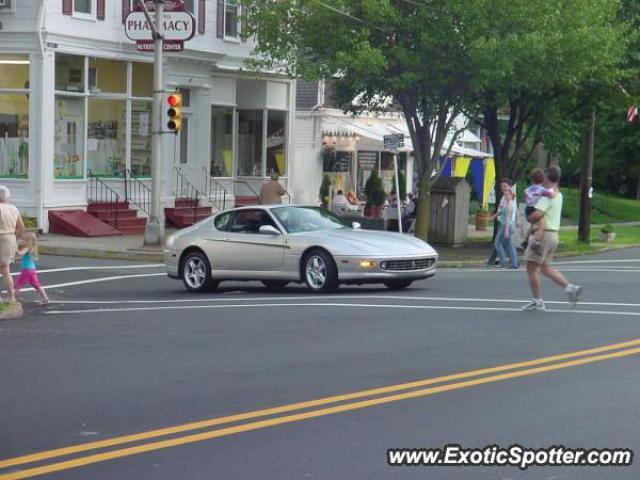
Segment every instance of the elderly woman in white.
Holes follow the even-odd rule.
[[[17,208],[8,202],[10,196],[10,192],[8,188],[4,186],[0,186],[0,271],[7,294],[7,300],[11,303],[15,302],[15,298],[12,278],[10,272],[10,265],[14,260],[17,244],[17,237],[21,236],[25,228],[23,221]]]

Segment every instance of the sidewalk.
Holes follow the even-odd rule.
[[[102,237],[93,237],[89,238],[69,236],[57,234],[44,234],[39,236],[39,253],[46,255],[53,255],[128,260],[158,262],[162,262],[162,247],[144,247],[144,235],[129,235]]]

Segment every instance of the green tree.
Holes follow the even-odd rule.
[[[469,68],[465,45],[455,40],[462,26],[457,18],[448,11],[454,0],[414,1],[382,0],[328,0],[324,2],[312,0],[246,0],[246,34],[258,36],[260,40],[255,50],[252,65],[271,68],[293,75],[309,78],[331,78],[335,83],[335,97],[345,111],[356,113],[361,110],[378,111],[390,109],[401,110],[404,114],[414,149],[415,164],[420,178],[416,235],[426,240],[432,175],[441,153],[449,151],[457,136],[449,134],[462,109],[470,84],[470,77],[464,72]]]
[[[617,77],[626,42],[626,31],[618,16],[619,0],[404,0],[244,0],[246,13],[245,34],[260,37],[251,64],[306,78],[332,78],[336,81],[335,95],[346,111],[400,109],[404,114],[413,145],[419,179],[419,199],[415,230],[418,237],[427,239],[431,181],[440,156],[449,151],[463,125],[455,123],[462,111],[486,128],[494,150],[497,176],[522,177],[533,148],[540,143],[554,103],[566,97],[574,98],[588,80],[596,83]]]
[[[554,119],[560,122],[568,110],[586,98],[585,92],[614,84],[621,77],[628,30],[618,17],[620,0],[536,0],[476,0],[465,2],[459,13],[467,20],[465,34],[473,64],[472,74],[475,78],[476,101],[475,112],[470,112],[477,122],[485,127],[493,147],[497,177],[510,177],[516,180],[523,178],[534,150],[547,134],[551,139]],[[570,123],[565,131],[575,131]],[[500,196],[498,186],[495,193]]]

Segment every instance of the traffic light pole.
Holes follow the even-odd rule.
[[[162,104],[164,83],[163,78],[163,22],[164,0],[154,0],[155,6],[155,29],[153,33],[155,62],[154,63],[154,83],[152,133],[152,171],[151,202],[150,213],[145,227],[144,240],[144,246],[164,246],[164,225],[161,219],[161,189],[162,167]]]

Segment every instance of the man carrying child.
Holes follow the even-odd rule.
[[[562,195],[558,189],[560,178],[560,171],[558,167],[552,166],[547,168],[544,172],[545,177],[543,187],[554,192],[554,194],[543,195],[542,193],[535,204],[534,209],[528,216],[528,221],[537,225],[533,240],[539,240],[539,245],[534,248],[536,242],[532,241],[528,246],[525,253],[525,259],[527,263],[527,275],[533,299],[522,308],[526,311],[545,311],[545,305],[542,300],[539,274],[540,272],[564,289],[568,296],[570,305],[575,306],[583,287],[569,283],[563,274],[551,267],[552,260],[558,246],[558,239],[563,199]]]

